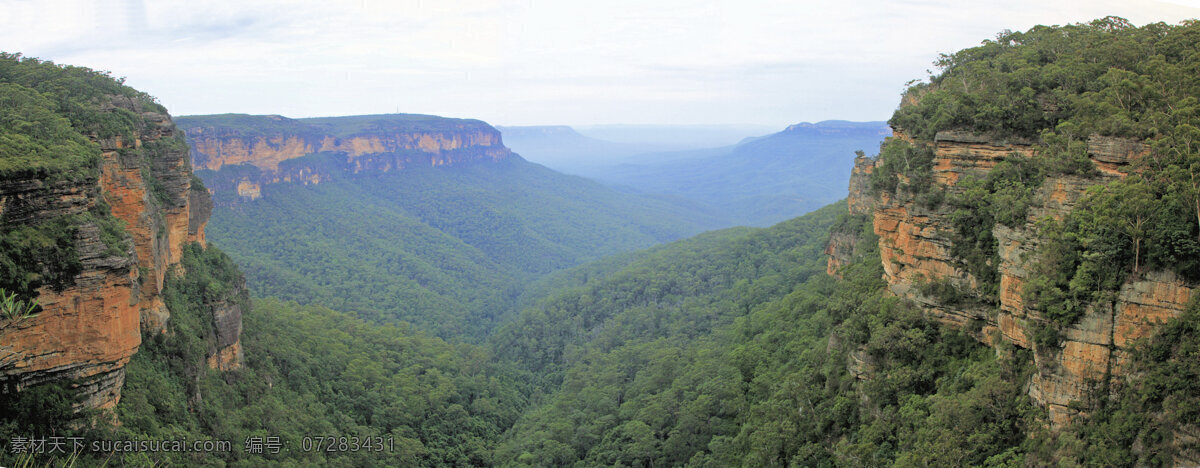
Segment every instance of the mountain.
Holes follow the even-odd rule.
[[[0,54],[0,99],[6,103],[0,114],[0,237],[0,294],[6,302],[0,324],[0,387],[7,398],[28,387],[64,381],[72,383],[68,400],[81,408],[112,408],[119,401],[128,363],[145,338],[168,334],[172,311],[164,301],[164,285],[177,275],[189,244],[205,249],[205,226],[212,203],[202,185],[192,176],[183,139],[163,107],[146,95],[87,68],[63,67],[14,54]],[[223,292],[206,297],[198,306],[208,317],[203,357],[216,370],[240,367],[241,289],[234,283]]]
[[[585,176],[597,168],[620,163],[630,156],[641,153],[664,150],[670,147],[661,144],[647,143],[618,143],[584,136],[568,126],[499,126],[506,145],[527,159],[565,173]]]
[[[1200,211],[1196,211],[1196,105],[1200,84],[1187,70],[1196,65],[1197,23],[1135,27],[1116,17],[1088,23],[1003,33],[996,39],[946,57],[941,74],[908,90],[890,124],[896,129],[876,157],[859,156],[851,173],[849,201],[763,230],[724,230],[644,252],[640,257],[573,269],[559,284],[563,287],[496,332],[493,347],[532,375],[544,396],[516,422],[496,451],[499,463],[520,466],[560,465],[721,466],[886,466],[1195,465],[1200,459],[1200,388],[1193,377],[1200,369],[1200,304],[1193,293],[1199,285]],[[813,262],[824,245],[824,275]],[[1133,88],[1161,93],[1130,99]]]
[[[480,121],[409,115],[363,116],[315,119],[289,119],[277,116],[220,115],[177,118],[189,136],[198,175],[212,188],[217,206],[208,232],[244,269],[255,294],[326,305],[381,320],[405,320],[444,336],[480,336],[512,309],[523,285],[544,274],[604,256],[676,239],[719,225],[721,220],[697,206],[646,196],[619,193],[594,182],[554,172],[515,155],[502,144],[499,132]]]
[[[1197,169],[1195,104],[1200,82],[1179,71],[1196,65],[1197,25],[1134,27],[1123,19],[1110,17],[1089,23],[1007,34],[947,58],[948,67],[931,83],[910,87],[891,122],[897,130],[876,159],[859,158],[850,187],[850,213],[872,226],[884,273],[889,293],[917,305],[924,314],[1002,352],[1028,352],[1034,366],[1024,379],[1030,399],[1045,410],[1050,426],[1077,439],[1080,446],[1060,445],[1052,456],[1102,465],[1153,463],[1195,465],[1200,459],[1195,418],[1174,416],[1175,410],[1193,415],[1200,404],[1198,387],[1180,382],[1173,376],[1194,371],[1195,340],[1178,334],[1197,327],[1195,291],[1200,285],[1200,269],[1194,253],[1200,249],[1200,214],[1193,182]],[[864,240],[858,235],[833,234],[829,271],[835,274]],[[1134,79],[1163,91],[1130,107],[1122,91]],[[1008,83],[1008,92],[965,90],[962,83]],[[991,67],[1019,55],[1047,57],[1015,68]],[[1151,59],[1119,54],[1131,48],[1152,47],[1160,54]],[[1046,78],[1034,88],[1018,85],[1022,75]],[[1052,462],[1044,451],[1026,456],[1036,464]],[[977,119],[978,109],[989,109],[994,119]],[[1084,51],[1100,58],[1096,64],[1079,58]],[[1030,101],[1010,101],[1018,88]]]
[[[324,465],[457,466],[490,464],[490,448],[523,407],[523,385],[504,365],[491,362],[484,347],[446,342],[405,325],[376,325],[344,312],[269,299],[250,300],[239,267],[206,238],[206,223],[213,205],[206,187],[192,174],[187,145],[167,112],[150,97],[101,72],[8,54],[0,58],[0,189],[0,415],[0,466],[128,465],[265,466],[276,464]]]
[[[657,151],[668,151],[720,147],[732,145],[748,137],[768,134],[775,129],[768,126],[758,125],[699,125],[677,124],[662,125],[642,124],[603,124],[578,126],[574,128],[587,137],[624,144],[653,145],[662,147]]]
[[[435,166],[500,160],[513,156],[502,144],[499,133],[479,120],[450,119],[433,116],[400,114],[330,118],[292,119],[280,116],[254,116],[239,114],[185,116],[178,120],[187,134],[194,164],[202,176],[210,182],[219,203],[234,203],[237,197],[256,199],[262,184],[289,182],[316,184],[342,174],[359,172],[384,173],[412,166]]]
[[[0,465],[313,466],[1192,466],[1200,464],[1200,226],[1200,79],[1200,23],[1134,25],[1113,16],[1088,23],[1002,32],[982,45],[940,57],[940,73],[907,89],[889,125],[896,130],[875,156],[860,155],[848,173],[849,198],[767,228],[732,227],[571,267],[571,245],[550,256],[555,239],[575,239],[569,225],[537,231],[596,193],[582,178],[563,178],[506,152],[494,141],[360,153],[341,145],[375,129],[329,121],[313,147],[336,148],[263,167],[244,162],[208,170],[227,184],[206,230],[207,189],[189,173],[184,144],[160,105],[101,72],[0,55],[0,288]],[[248,296],[237,265],[214,245],[221,211],[263,225],[259,262],[284,262],[303,288],[344,288],[318,301],[389,297],[406,303],[444,274],[469,313],[448,309],[441,338],[389,316]],[[400,116],[376,141],[407,141],[393,135],[449,135],[460,121]],[[482,328],[456,319],[488,316],[470,298],[509,300],[518,311]],[[521,275],[523,287],[489,296],[491,268]],[[262,131],[254,142],[273,155],[288,138]],[[85,442],[78,454],[38,451],[61,440]],[[609,200],[651,203],[611,192]],[[290,166],[300,179],[274,179]],[[258,191],[238,194],[242,177]],[[382,271],[411,282],[387,284]],[[373,115],[351,121],[382,126]],[[397,209],[397,196],[418,200]]]
[[[641,161],[598,170],[585,175],[613,185],[628,187],[639,193],[675,196],[712,206],[734,218],[736,223],[761,226],[772,224],[815,209],[843,198],[854,151],[875,149],[891,131],[884,122],[864,122],[827,121],[814,124],[795,124],[778,133],[745,140],[735,145],[723,148],[643,155],[638,156]]]

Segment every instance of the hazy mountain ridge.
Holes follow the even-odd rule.
[[[40,314],[0,316],[0,352],[21,345],[33,359],[64,359],[67,365],[35,368],[30,379],[0,354],[0,370],[24,380],[0,385],[0,442],[50,434],[94,440],[231,440],[232,451],[83,453],[79,463],[246,465],[531,466],[1191,466],[1200,462],[1200,236],[1200,135],[1199,22],[1138,28],[1112,16],[1089,23],[1004,32],[980,45],[942,58],[941,73],[907,90],[878,157],[859,157],[847,173],[850,198],[767,228],[729,228],[573,269],[547,279],[525,298],[517,282],[640,243],[655,243],[695,227],[705,211],[612,191],[511,156],[480,163],[435,165],[435,151],[405,148],[418,164],[384,172],[350,170],[351,150],[310,153],[277,162],[324,165],[337,177],[267,183],[254,196],[217,208],[207,232],[240,245],[247,268],[310,303],[338,302],[354,314],[266,298],[249,308],[236,264],[214,247],[202,248],[208,206],[167,116],[152,100],[89,70],[44,65],[51,80],[13,81],[11,63],[0,61],[1,95],[20,105],[1,109],[0,146],[4,159],[0,252],[4,286],[49,299]],[[379,450],[253,452],[236,444],[267,434],[294,448],[315,433],[363,436],[380,442]],[[777,149],[821,133],[859,131],[799,124],[775,135],[741,141],[743,161],[786,171]],[[143,340],[136,353],[94,362],[58,351],[127,350],[139,318]],[[26,456],[0,449],[4,465],[74,464],[74,455]],[[241,313],[246,316],[244,367],[228,337]],[[124,384],[123,397],[112,412],[90,412]],[[142,307],[146,297],[158,295],[170,319]],[[702,170],[745,168],[716,156]],[[511,322],[499,319],[514,303],[523,307]],[[37,347],[81,338],[82,346]],[[30,88],[30,83],[51,83],[52,93]]]
[[[873,151],[882,139],[890,134],[890,128],[884,122],[860,122],[828,121],[815,124],[802,123],[790,126],[782,132],[745,140],[732,147],[641,156],[645,163],[631,163],[597,171],[589,176],[610,184],[629,187],[641,193],[668,194],[709,204],[734,217],[737,222],[753,225],[767,225],[813,210],[843,197],[855,151]]]

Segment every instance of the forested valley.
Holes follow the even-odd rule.
[[[195,172],[174,160],[186,145],[156,101],[103,73],[9,54],[0,55],[0,191],[13,194],[0,207],[0,350],[40,347],[46,321],[75,316],[72,302],[122,315],[128,354],[94,352],[89,362],[101,371],[71,374],[72,363],[22,371],[43,357],[0,358],[0,464],[19,466],[1039,466],[1184,466],[1200,458],[1200,299],[1195,298],[1200,240],[1200,23],[1135,25],[1111,16],[1088,23],[1003,32],[982,45],[942,56],[936,74],[907,88],[890,124],[897,134],[858,155],[847,198],[772,226],[708,229],[728,221],[715,211],[679,198],[624,193],[509,156],[454,165],[408,148],[395,158],[431,158],[394,171],[286,181],[242,164]],[[232,440],[226,450],[17,452],[12,443],[31,435],[86,440]],[[436,122],[420,132],[442,131],[442,119],[367,116],[350,120],[316,119],[346,138],[402,121]],[[297,174],[378,162],[323,151],[306,155]],[[1105,353],[1101,371],[1065,358],[1084,347]],[[1052,406],[1050,393],[1077,378],[1077,399]],[[102,400],[116,379],[120,400]]]

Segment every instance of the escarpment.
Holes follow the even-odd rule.
[[[212,204],[207,191],[194,182],[185,141],[167,113],[155,102],[99,73],[74,71],[87,74],[88,80],[46,93],[79,106],[58,112],[81,122],[103,122],[94,128],[76,126],[84,144],[96,157],[75,167],[59,171],[16,170],[0,175],[0,230],[5,236],[5,280],[21,300],[36,300],[40,307],[31,315],[0,321],[0,386],[7,393],[46,383],[64,380],[77,390],[82,407],[111,408],[119,401],[127,362],[138,350],[143,337],[167,332],[171,315],[162,296],[169,275],[186,275],[180,263],[186,244],[205,243],[204,230]],[[227,331],[212,354],[225,356],[214,366],[226,369],[240,366],[240,313],[226,313],[214,321]],[[35,68],[50,75],[64,72],[56,65],[4,56],[6,66]],[[36,259],[37,250],[48,248],[53,252]],[[94,87],[112,88],[106,93]],[[48,158],[66,157],[49,153]]]
[[[1088,303],[1085,313],[1059,330],[1054,340],[1038,337],[1053,325],[1030,286],[1044,254],[1042,244],[1047,241],[1041,224],[1064,220],[1087,196],[1088,188],[1112,183],[1132,173],[1135,161],[1146,155],[1147,146],[1135,139],[1093,136],[1086,140],[1086,156],[1096,170],[1088,173],[1050,173],[1032,193],[1027,211],[1011,225],[997,222],[989,227],[996,251],[985,265],[995,277],[980,278],[957,252],[955,242],[963,243],[956,219],[964,208],[943,200],[976,196],[977,182],[986,179],[1002,161],[1034,158],[1042,147],[1028,140],[1005,139],[964,131],[939,131],[931,142],[911,138],[899,131],[886,144],[924,145],[930,149],[929,185],[918,193],[917,183],[902,173],[895,188],[872,186],[872,174],[883,167],[883,158],[858,158],[850,184],[849,204],[851,215],[870,216],[877,239],[889,292],[914,302],[936,321],[971,331],[978,340],[993,345],[1005,343],[1033,350],[1036,369],[1028,383],[1028,395],[1048,409],[1052,424],[1062,425],[1078,412],[1073,405],[1109,379],[1122,378],[1121,369],[1133,344],[1151,335],[1157,325],[1182,314],[1196,285],[1185,281],[1173,272],[1161,269],[1131,273],[1108,298]],[[827,249],[829,273],[835,274],[851,255],[857,237],[834,232]]]
[[[261,198],[263,185],[278,183],[318,184],[336,177],[394,171],[417,165],[432,166],[469,164],[484,161],[499,161],[514,155],[503,143],[497,130],[481,121],[406,114],[297,119],[275,116],[228,115],[190,116],[178,119],[192,150],[193,163],[208,186],[223,204]]]

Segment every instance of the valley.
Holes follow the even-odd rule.
[[[646,125],[496,126],[482,120],[401,113],[299,118],[243,113],[173,116],[154,98],[106,72],[0,52],[0,406],[0,464],[7,466],[692,466],[1194,466],[1200,460],[1200,210],[1200,22],[1135,24],[1112,16],[1086,22],[1003,31],[977,45],[940,56],[928,78],[907,83],[888,122],[825,120],[711,145],[763,127]],[[39,451],[38,440],[131,441],[133,449]],[[134,441],[228,442],[227,450],[140,451]]]

